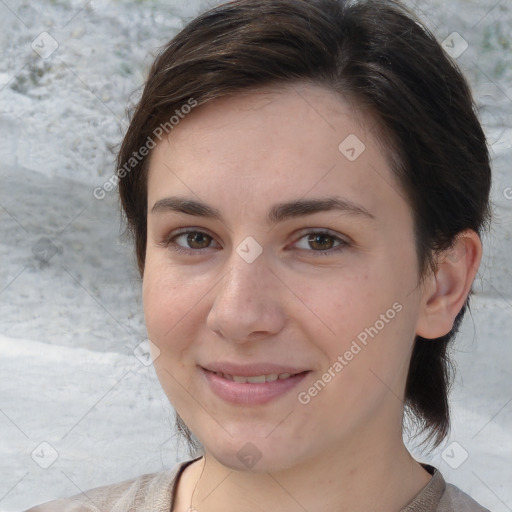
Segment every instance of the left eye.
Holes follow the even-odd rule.
[[[308,250],[308,247],[315,250],[311,252],[318,252],[322,254],[324,253],[337,251],[349,245],[347,241],[339,237],[326,232],[310,232],[299,239],[295,244],[295,245],[304,240],[306,247],[301,247],[299,249]]]

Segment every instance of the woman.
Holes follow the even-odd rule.
[[[118,156],[119,192],[143,280],[144,313],[155,366],[161,384],[178,415],[177,425],[200,455],[174,468],[36,507],[32,511],[102,510],[200,511],[477,511],[486,510],[456,487],[446,484],[439,470],[414,460],[403,443],[404,414],[415,421],[428,440],[438,447],[449,429],[447,348],[458,330],[482,255],[481,235],[489,221],[490,166],[486,143],[465,79],[431,34],[402,6],[394,1],[292,0],[237,0],[204,13],[182,30],[156,58]]]

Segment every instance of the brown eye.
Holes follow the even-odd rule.
[[[318,234],[310,234],[308,238],[308,242],[313,249],[322,250],[327,250],[332,248],[334,244],[334,237],[326,234]]]
[[[191,249],[200,249],[207,248],[211,242],[212,238],[208,235],[204,233],[200,232],[189,232],[186,237],[186,241]]]
[[[319,255],[326,255],[333,254],[339,251],[342,251],[351,246],[350,241],[325,231],[312,231],[304,233],[306,234],[300,238],[295,242],[295,246],[301,250],[308,252],[316,256]]]
[[[182,230],[181,232],[177,232],[172,233],[163,240],[162,241],[162,246],[173,250],[180,253],[192,255],[199,255],[203,254],[203,250],[211,248],[212,246],[213,237],[202,231]]]

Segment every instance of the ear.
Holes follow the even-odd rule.
[[[416,334],[427,339],[434,339],[445,335],[452,329],[455,318],[462,308],[469,293],[479,267],[482,255],[482,243],[477,233],[472,230],[466,230],[458,234],[452,246],[438,255],[436,271],[426,278],[423,290],[418,320],[416,327]]]

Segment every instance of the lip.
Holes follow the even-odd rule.
[[[217,396],[223,400],[230,403],[240,405],[263,405],[286,394],[301,383],[310,372],[307,370],[291,376],[285,379],[279,379],[271,382],[259,383],[245,383],[235,382],[218,375],[212,371],[200,366],[200,369],[211,391]],[[241,367],[236,365],[222,365],[223,370],[215,370],[226,374],[250,377],[264,374],[279,373],[297,373],[297,369],[275,365],[254,365]],[[225,371],[229,367],[231,371]]]
[[[280,365],[273,363],[262,363],[240,364],[225,362],[212,362],[214,363],[200,366],[204,369],[213,373],[218,372],[226,374],[247,377],[252,377],[261,375],[278,374],[286,373],[295,374],[301,373],[309,370],[308,368],[304,368]]]

